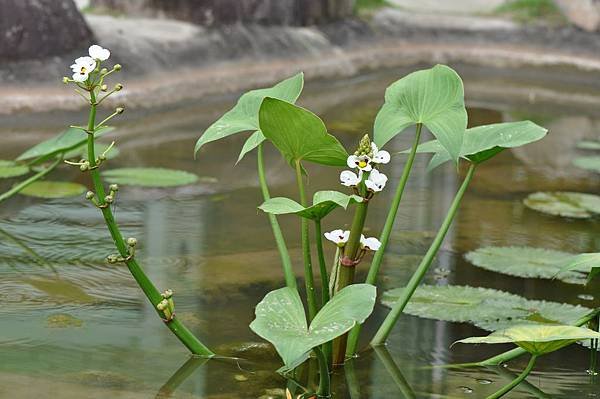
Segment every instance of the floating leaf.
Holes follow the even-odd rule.
[[[580,284],[584,284],[586,280],[586,276],[591,267],[584,268],[580,267],[572,269],[569,271],[564,271],[564,264],[572,259],[576,256],[570,253],[540,248],[524,247],[483,247],[465,254],[465,258],[476,266],[488,270],[508,275],[526,278],[535,278],[552,279],[556,278],[567,283]]]
[[[312,112],[284,101],[271,98],[265,98],[259,112],[259,124],[264,135],[275,145],[288,161],[292,165],[303,160],[331,166],[346,166],[348,155],[341,143],[333,136],[329,134],[322,120]]]
[[[565,260],[559,264],[560,272],[563,273],[575,270],[576,271],[589,271],[588,279],[587,281],[588,283],[592,280],[598,275],[600,275],[600,253],[585,253],[577,255]]]
[[[295,103],[303,88],[304,81],[303,73],[299,73],[294,76],[284,80],[270,88],[254,90],[248,92],[241,96],[234,108],[227,112],[218,120],[211,125],[201,136],[198,140],[195,147],[194,154],[198,152],[202,146],[210,142],[224,138],[241,132],[252,131],[254,132],[246,142],[239,156],[238,161],[242,159],[245,154],[259,145],[265,138],[260,130],[258,118],[258,113],[263,99],[267,97],[275,98],[292,103]]]
[[[590,170],[596,172],[600,172],[600,156],[586,156],[584,157],[578,157],[573,160],[573,165],[583,169]]]
[[[13,161],[4,160],[0,160],[0,178],[8,178],[20,176],[28,173],[29,169],[27,166],[21,165]]]
[[[554,324],[573,324],[580,318],[588,314],[592,310],[584,307],[545,301],[528,300],[520,296],[492,289],[463,286],[439,286],[423,285],[418,288],[403,312],[421,317],[454,322],[463,322],[470,323],[487,330],[495,330],[511,325],[528,323],[533,324],[541,323]],[[385,292],[381,300],[384,305],[390,307],[398,300],[403,288],[397,288]]]
[[[88,155],[87,146],[82,146],[64,154],[64,159],[87,159]],[[105,152],[111,145],[98,142],[95,142],[95,153],[96,157]],[[117,148],[113,146],[106,154],[106,159],[112,159],[117,157],[120,152]]]
[[[54,198],[60,198],[76,196],[82,194],[87,188],[80,184],[71,182],[51,181],[38,181],[28,185],[18,193],[28,196],[51,199]]]
[[[586,140],[584,140],[577,143],[576,148],[586,150],[600,150],[600,141]]]
[[[288,287],[269,292],[256,307],[256,317],[250,327],[255,333],[273,344],[287,366],[297,363],[298,359],[303,357],[314,348],[346,333],[358,323],[362,323],[372,312],[376,297],[376,287],[366,284],[355,284],[346,287],[338,292],[317,314],[308,328],[303,304],[297,291]]]
[[[600,196],[590,194],[573,192],[537,192],[529,195],[523,202],[528,207],[537,211],[552,215],[575,218],[589,218],[600,212]]]
[[[541,355],[553,352],[580,340],[595,339],[600,339],[600,333],[594,331],[586,328],[564,325],[518,325],[506,329],[497,331],[485,337],[471,337],[457,341],[457,343],[476,344],[487,344],[514,343],[534,355]]]
[[[103,172],[103,176],[112,183],[127,185],[150,187],[168,187],[192,184],[198,181],[198,176],[192,173],[184,171],[161,168],[123,168],[119,169],[114,169]]]
[[[385,101],[376,118],[374,128],[374,142],[381,147],[398,134],[410,126],[419,123],[424,124],[440,142],[452,159],[458,160],[465,130],[467,125],[467,114],[464,103],[464,92],[462,80],[455,71],[445,65],[437,65],[430,69],[414,72],[397,81],[388,87],[385,94]]]
[[[491,158],[506,148],[513,148],[528,144],[539,140],[547,134],[547,129],[541,127],[530,121],[521,121],[519,122],[513,122],[484,125],[472,128],[466,130],[463,143],[460,150],[460,156],[476,164],[481,163]],[[417,149],[418,153],[435,153],[434,157],[430,162],[429,168],[430,170],[452,159],[439,140],[433,140],[419,145]],[[411,150],[407,150],[402,153],[408,153]]]
[[[341,206],[344,210],[352,203],[362,202],[362,197],[354,195],[348,195],[335,191],[319,191],[314,194],[312,207],[305,208],[295,201],[288,198],[280,197],[272,198],[264,202],[259,208],[267,213],[278,214],[296,214],[302,217],[314,220],[320,220],[336,208]]]
[[[32,163],[39,163],[49,159],[60,153],[65,153],[75,149],[85,144],[89,135],[80,129],[74,128],[69,128],[69,129],[52,138],[37,144],[26,151],[17,158],[17,161],[26,160],[32,160]],[[97,138],[115,129],[111,127],[106,127],[96,130],[95,137]]]

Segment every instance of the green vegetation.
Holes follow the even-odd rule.
[[[532,22],[539,19],[556,23],[565,23],[565,18],[560,9],[553,0],[512,0],[498,7],[495,11],[496,13],[510,16],[516,20],[525,23]]]

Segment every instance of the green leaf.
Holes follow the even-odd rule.
[[[600,196],[590,194],[574,192],[537,192],[529,195],[523,202],[528,207],[537,211],[552,215],[573,218],[590,218],[596,214],[600,213]]]
[[[271,198],[258,207],[266,213],[277,214],[296,214],[302,217],[313,220],[320,220],[336,208],[339,207],[346,209],[352,203],[362,202],[362,197],[354,195],[348,195],[335,191],[319,191],[314,194],[312,206],[305,208],[295,201],[288,198],[280,197]]]
[[[518,324],[573,324],[580,318],[588,314],[592,310],[585,307],[546,301],[529,300],[520,296],[497,290],[465,286],[437,286],[423,285],[418,287],[404,311],[408,314],[421,317],[453,322],[462,322],[469,323],[486,330],[494,330]],[[404,288],[397,288],[384,292],[381,302],[386,306],[392,307],[397,300]]]
[[[84,186],[78,183],[55,181],[38,181],[29,185],[19,192],[20,194],[39,198],[48,198],[46,199],[60,198],[76,196],[81,194],[88,189]]]
[[[168,187],[192,184],[198,181],[198,176],[192,173],[184,171],[160,168],[123,168],[119,169],[114,169],[103,172],[103,176],[112,183],[127,185],[150,187]]]
[[[27,166],[18,164],[16,162],[7,160],[0,160],[0,178],[8,178],[20,176],[29,173],[29,169]]]
[[[346,166],[348,154],[339,141],[333,136],[328,133],[322,120],[310,111],[281,100],[267,97],[263,102],[259,112],[259,122],[263,135],[275,145],[288,161],[292,165],[303,160],[330,166]]]
[[[560,273],[566,273],[572,271],[589,271],[587,283],[591,282],[596,276],[600,274],[600,253],[582,253],[584,254],[579,254],[564,260],[564,261],[559,263]]]
[[[580,340],[595,339],[600,339],[600,333],[594,331],[586,328],[564,325],[519,325],[505,329],[497,331],[485,337],[471,337],[457,341],[456,343],[477,344],[487,344],[514,343],[521,347],[533,355],[541,355],[553,352]]]
[[[273,344],[287,367],[296,363],[298,359],[303,357],[315,347],[332,340],[346,333],[358,323],[362,323],[372,312],[376,297],[376,287],[366,284],[355,284],[346,287],[338,292],[317,314],[308,328],[302,302],[297,291],[288,287],[269,292],[256,307],[256,317],[250,327],[256,334]]]
[[[388,87],[385,94],[385,101],[376,118],[374,128],[374,141],[380,147],[410,126],[419,123],[424,124],[440,142],[453,160],[458,161],[464,133],[467,125],[467,114],[464,103],[464,92],[462,80],[455,71],[445,65],[437,65],[430,69],[414,72],[397,81]]]
[[[586,156],[584,157],[578,157],[573,160],[573,165],[580,168],[600,173],[600,156]]]
[[[466,130],[463,143],[460,150],[460,157],[467,159],[473,163],[478,164],[490,159],[505,149],[518,147],[542,139],[547,133],[547,129],[541,127],[530,121],[521,121],[519,122],[513,122],[484,125],[472,128]],[[430,170],[452,159],[439,140],[433,140],[419,145],[417,149],[418,153],[435,153],[434,158],[430,161],[429,168]],[[401,153],[407,153],[411,150],[406,150]]]
[[[37,144],[20,155],[16,161],[33,160],[29,163],[39,163],[49,159],[61,153],[65,153],[86,144],[88,135],[80,129],[74,128],[69,128],[69,129],[52,138]],[[97,130],[95,134],[96,138],[101,136],[115,129],[111,127],[106,127]]]
[[[598,141],[588,140],[584,140],[577,143],[576,148],[586,150],[600,150],[600,142]]]
[[[465,258],[478,267],[495,272],[518,277],[527,278],[558,279],[567,283],[578,284],[585,284],[587,274],[592,267],[583,268],[584,264],[565,272],[563,265],[577,256],[570,253],[540,248],[524,247],[483,247],[465,254]]]
[[[76,160],[88,158],[87,145],[85,145],[68,152],[64,156],[65,159],[76,159]],[[98,142],[95,142],[95,153],[96,157],[105,152],[109,148],[110,144],[106,144]],[[113,159],[117,157],[120,152],[117,148],[113,146],[106,154],[106,159]]]
[[[237,162],[242,159],[245,154],[257,146],[264,140],[264,136],[258,132],[260,129],[258,119],[258,114],[262,101],[267,97],[275,98],[292,103],[295,103],[303,89],[304,79],[303,73],[299,73],[278,83],[273,87],[255,90],[250,91],[241,96],[234,108],[227,112],[218,120],[211,125],[201,136],[196,143],[194,153],[196,155],[203,145],[242,132],[251,131],[255,132],[246,142]]]

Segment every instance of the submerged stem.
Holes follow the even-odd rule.
[[[162,316],[156,307],[163,299],[160,292],[154,285],[134,258],[130,258],[127,245],[116,223],[110,207],[106,206],[101,209],[104,218],[109,231],[116,247],[120,255],[123,259],[127,259],[125,263],[136,281],[161,318]],[[93,184],[98,200],[99,205],[105,205],[105,191],[101,177],[96,165],[96,159],[94,151],[94,139],[96,108],[96,100],[94,91],[90,91],[91,107],[88,120],[88,132],[87,147],[90,166],[90,173]],[[191,352],[196,355],[206,357],[213,357],[214,353],[203,344],[180,322],[178,318],[174,317],[170,320],[164,323]]]
[[[266,213],[272,229],[274,238],[281,258],[282,265],[286,286],[297,290],[297,282],[293,271],[291,259],[289,253],[281,228],[275,215],[270,213]],[[271,199],[265,175],[263,149],[262,144],[259,144],[257,149],[258,153],[258,170],[259,182],[264,201]]]
[[[314,287],[314,278],[312,268],[312,262],[310,248],[310,246],[308,219],[304,218],[301,218],[301,236],[305,276],[305,283],[307,294],[308,311],[309,315],[308,322],[312,321],[317,312],[316,299]],[[301,205],[306,208],[308,205],[302,175],[302,168],[299,160],[295,162],[296,176],[300,198]]]
[[[315,347],[313,350],[315,353],[318,361],[319,369],[319,385],[317,393],[317,397],[330,397],[331,393],[330,384],[330,378],[328,365],[328,361],[324,354],[319,347]]]
[[[386,340],[398,319],[426,273],[434,259],[445,237],[456,214],[464,194],[473,176],[475,169],[475,164],[471,164],[464,180],[456,195],[444,220],[433,242],[416,270],[407,285],[403,290],[399,299],[394,305],[392,309],[385,319],[371,342],[372,347],[383,344]]]
[[[509,392],[521,383],[527,377],[534,367],[537,357],[536,355],[532,355],[526,367],[520,375],[512,381],[512,382],[493,394],[487,397],[486,399],[496,399],[500,398]]]
[[[58,157],[51,165],[37,173],[19,183],[14,186],[9,190],[1,194],[0,195],[0,202],[1,202],[17,194],[24,189],[33,183],[39,180],[48,174],[58,166],[62,162],[62,157]]]
[[[389,210],[380,238],[381,246],[375,253],[369,269],[368,275],[365,282],[368,284],[376,285],[377,277],[394,224],[403,194],[405,188],[415,159],[423,125],[419,123],[416,126],[415,138],[410,152],[406,162]],[[349,334],[346,352],[346,357],[354,356],[357,350],[361,329],[360,324],[353,328]]]

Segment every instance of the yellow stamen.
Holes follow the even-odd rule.
[[[361,168],[363,168],[367,166],[367,162],[363,160],[361,160],[360,162],[359,160],[358,166]]]

